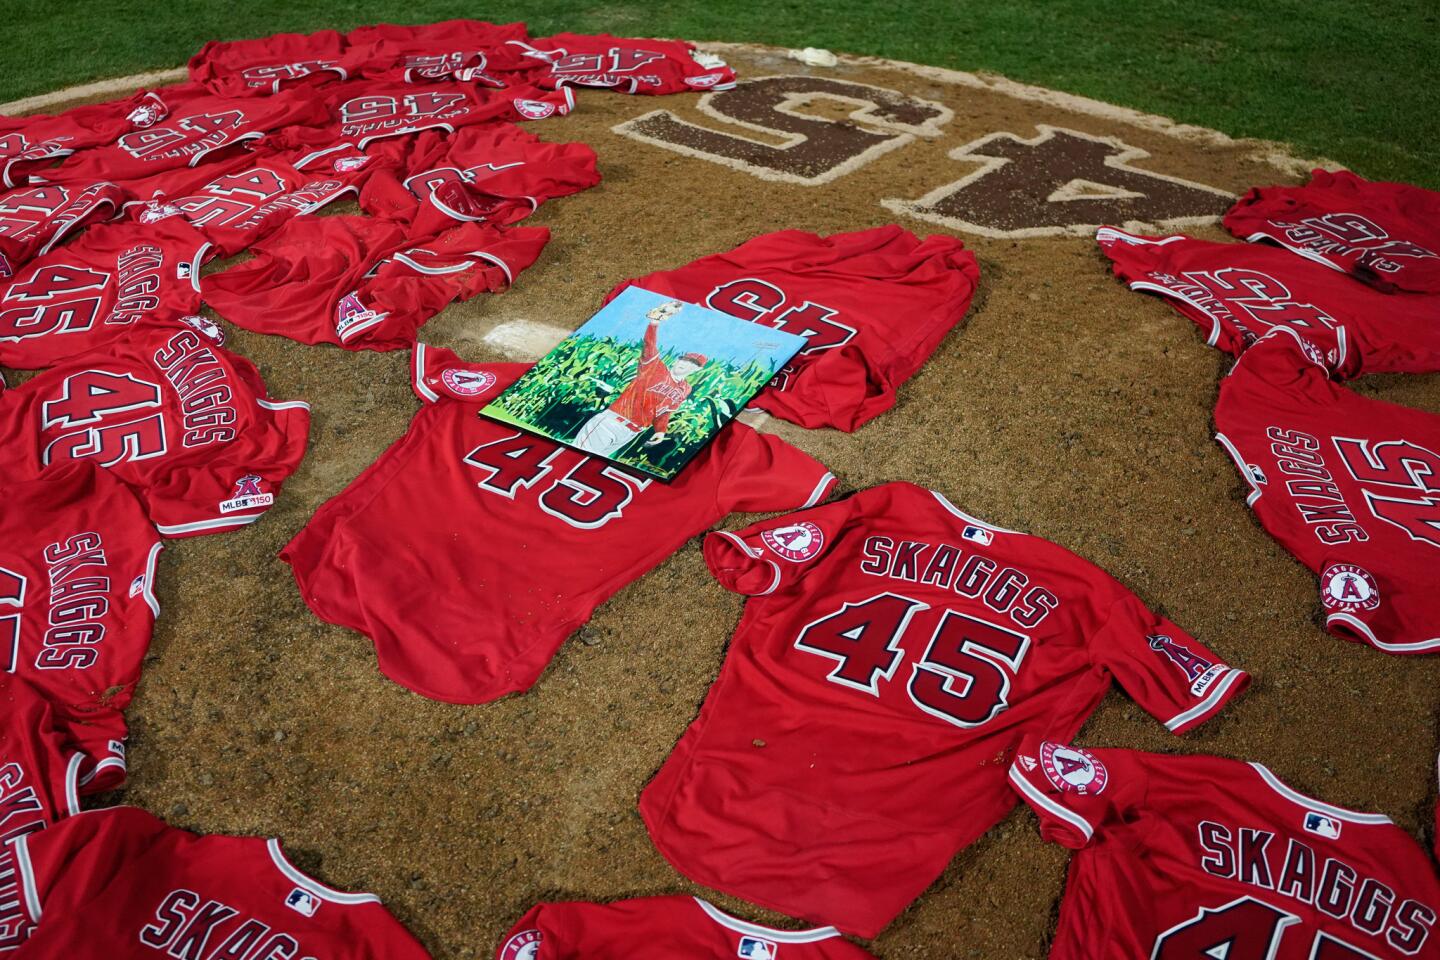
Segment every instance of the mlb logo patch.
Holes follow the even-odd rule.
[[[1341,832],[1341,824],[1338,820],[1321,813],[1313,811],[1307,811],[1304,818],[1303,826],[1306,831],[1329,839],[1339,839]]]
[[[737,956],[751,960],[772,960],[777,956],[778,947],[774,942],[752,936],[742,936],[737,951]]]
[[[966,526],[962,532],[962,539],[986,546],[990,545],[993,540],[993,532],[980,527],[971,525],[973,526]]]
[[[318,910],[320,905],[319,899],[308,891],[302,888],[296,887],[285,897],[285,905],[291,909],[307,917],[313,917]]]

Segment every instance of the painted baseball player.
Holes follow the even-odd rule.
[[[699,353],[686,353],[668,368],[661,357],[657,342],[659,324],[680,312],[682,305],[679,301],[668,301],[647,312],[648,320],[639,367],[633,380],[608,407],[591,417],[578,432],[573,442],[576,447],[604,457],[611,457],[644,430],[653,427],[655,432],[646,442],[647,447],[657,444],[665,439],[671,414],[684,403],[693,388],[687,379],[704,366],[708,359]]]

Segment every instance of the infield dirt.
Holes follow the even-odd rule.
[[[822,151],[803,168],[733,143],[775,167],[767,173],[694,155],[695,124],[772,144],[779,139],[723,122],[690,97],[638,98],[589,91],[573,115],[530,126],[548,140],[584,140],[596,149],[604,182],[594,190],[546,205],[534,219],[555,233],[543,257],[509,292],[453,307],[422,330],[422,338],[474,360],[534,359],[500,352],[486,336],[522,320],[569,331],[588,318],[614,283],[787,227],[828,233],[896,222],[919,233],[953,231],[978,253],[983,279],[967,324],[951,334],[889,412],[852,434],[763,424],[832,467],[846,491],[900,478],[931,487],[986,521],[1048,537],[1096,562],[1257,680],[1251,690],[1197,732],[1177,740],[1116,689],[1079,736],[1080,744],[1215,754],[1264,762],[1293,787],[1346,807],[1383,812],[1426,843],[1433,804],[1440,658],[1392,658],[1323,633],[1314,578],[1262,532],[1243,502],[1244,481],[1210,435],[1217,380],[1230,364],[1164,303],[1124,289],[1085,232],[1095,210],[1189,221],[1212,217],[1251,184],[1296,180],[1299,166],[1267,160],[1274,148],[1185,131],[1057,99],[1017,97],[1008,85],[857,61],[811,71],[771,50],[724,48],[744,80],[781,74],[868,85],[944,106],[901,139],[840,170]],[[570,641],[531,692],[477,708],[429,702],[381,678],[366,638],[318,621],[304,606],[278,548],[403,431],[418,405],[408,386],[407,353],[351,353],[228,329],[231,346],[257,362],[275,398],[309,400],[314,417],[310,452],[271,512],[252,529],[169,543],[159,565],[160,619],[133,709],[129,787],[107,800],[138,804],[189,830],[280,836],[300,867],[339,887],[376,892],[441,960],[490,956],[506,928],[534,901],[692,892],[762,924],[796,924],[685,881],[650,846],[635,799],[693,717],[719,667],[743,603],[708,577],[695,541],[615,597]],[[871,947],[880,958],[1043,957],[1062,891],[1067,852],[1040,840],[1033,815],[1021,807],[966,852]],[[988,217],[968,230],[913,216],[914,202],[986,165],[946,154],[997,132],[1040,141],[1039,123],[1074,132],[1046,161],[1059,183],[1092,179],[1078,154],[1090,137],[1116,138],[1149,154],[1114,163],[1173,179],[1110,184],[1111,208],[1084,198],[1094,185],[1029,196],[1013,182],[975,178],[963,203],[921,203],[936,218]],[[1440,376],[1367,376],[1355,390],[1440,414]],[[777,116],[845,117],[855,107],[830,95],[783,100]],[[642,124],[647,140],[611,128],[661,109],[675,116]],[[1227,239],[1213,222],[1183,228],[1206,239]],[[655,144],[654,130],[673,134],[684,152]],[[753,118],[754,99],[727,108]]]

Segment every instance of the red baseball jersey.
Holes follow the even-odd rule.
[[[154,192],[127,205],[131,216],[142,223],[156,223],[175,216],[184,219],[206,237],[222,257],[231,257],[278,230],[285,223],[298,215],[312,213],[343,197],[358,198],[361,185],[376,165],[363,155],[333,157],[329,164],[316,164],[304,174],[296,169],[283,157],[274,153],[255,155],[242,168],[223,171],[202,184],[173,192]]]
[[[510,123],[467,127],[445,137],[432,130],[415,137],[404,169],[384,168],[367,181],[359,202],[368,214],[407,221],[414,236],[437,234],[461,222],[482,222],[503,226],[528,217],[542,202],[590,188],[600,181],[594,150],[582,143],[548,143]]]
[[[667,431],[671,414],[682,405],[691,392],[691,386],[686,380],[675,377],[667,366],[659,351],[657,342],[659,323],[652,321],[647,324],[636,374],[608,409],[627,420],[640,430],[652,428],[660,432]]]
[[[87,759],[56,723],[51,705],[38,691],[17,676],[0,675],[0,843],[7,843],[19,836],[41,830],[63,818],[80,812],[80,797]]]
[[[570,86],[604,88],[630,94],[654,95],[733,88],[736,72],[715,55],[701,53],[687,41],[621,38],[606,34],[590,35],[563,33],[544,38],[511,41],[509,69],[531,65],[527,75],[542,88],[555,89]],[[503,57],[492,57],[492,65],[500,69]]]
[[[270,401],[257,369],[249,361],[220,347],[202,327],[158,323],[135,326],[122,341],[63,361],[20,386],[0,394],[0,446],[7,454],[0,462],[0,485],[30,479],[46,468],[72,460],[91,460],[134,489],[160,533],[172,537],[223,531],[255,521],[267,510],[303,455],[309,427],[309,406],[302,401]]]
[[[844,939],[833,926],[806,930],[777,930],[731,917],[703,899],[680,896],[658,896],[624,900],[606,904],[579,902],[542,903],[533,907],[518,921],[496,951],[495,960],[716,960],[736,957],[749,960],[871,960],[871,954]]]
[[[326,113],[321,102],[310,90],[293,90],[262,97],[224,97],[210,95],[198,85],[184,85],[159,91],[170,108],[169,116],[151,126],[122,135],[112,144],[81,151],[46,173],[46,181],[90,183],[99,180],[129,181],[145,178],[165,170],[198,165],[219,152],[265,137],[268,132],[295,124],[322,124]]]
[[[467,364],[448,351],[419,344],[414,351],[414,388],[424,402],[406,434],[338,496],[326,503],[282,552],[308,605],[322,619],[359,631],[375,641],[381,671],[395,681],[434,700],[482,703],[532,686],[565,638],[581,626],[597,606],[681,547],[685,541],[732,511],[781,510],[819,501],[834,482],[824,467],[792,446],[741,424],[728,425],[669,485],[632,475],[612,464],[476,415],[525,370],[524,364]]]
[[[751,405],[807,427],[829,426],[850,432],[895,404],[897,387],[915,373],[968,310],[979,276],[975,258],[956,238],[938,235],[922,240],[894,225],[823,237],[793,229],[759,236],[725,253],[706,256],[680,268],[624,281],[607,295],[606,303],[632,284],[808,338],[806,345],[753,401]]]
[[[0,196],[0,284],[12,277],[26,263],[38,255],[46,253],[88,224],[115,218],[119,215],[126,193],[119,185],[104,181],[85,185],[72,185],[39,183],[14,190]]]
[[[1207,756],[1170,756],[1118,749],[1093,750],[1032,738],[1019,751],[1010,772],[1011,785],[1039,816],[1042,837],[1074,850],[1049,960],[1215,960],[1396,960],[1438,956],[1434,930],[1440,905],[1440,880],[1420,845],[1385,816],[1341,809],[1294,791],[1263,765]]]
[[[1440,293],[1440,193],[1401,183],[1368,181],[1348,171],[1315,170],[1306,186],[1254,187],[1225,214],[1224,225],[1233,235],[1249,241],[1271,241],[1298,254],[1354,276],[1385,291]]]
[[[151,126],[168,115],[169,109],[165,99],[156,92],[143,90],[118,100],[75,107],[60,114],[16,117],[0,117],[0,187],[11,188],[27,185],[31,174],[40,173],[44,167],[81,149],[111,144],[121,136]]]
[[[939,875],[953,856],[995,824],[1015,803],[1004,776],[1013,752],[1026,734],[1041,730],[1074,734],[1117,679],[1141,706],[1178,734],[1218,711],[1248,680],[1100,569],[1055,544],[977,521],[929,489],[893,482],[827,505],[705,538],[704,558],[723,587],[751,596],[722,669],[699,715],[640,798],[640,810],[658,850],[691,879],[774,909],[872,938]]]
[[[420,243],[407,238],[400,223],[369,217],[296,217],[269,239],[256,245],[254,258],[203,279],[203,298],[225,319],[249,330],[285,336],[304,343],[332,343],[351,349],[393,350],[412,347],[419,327],[451,302],[506,288],[538,258],[550,235],[546,228],[519,227],[503,230],[483,224],[465,223]]]
[[[1424,372],[1440,370],[1440,295],[1386,293],[1269,244],[1210,243],[1183,236],[1143,237],[1105,226],[1096,233],[1100,248],[1113,262],[1114,272],[1134,290],[1158,294],[1205,333],[1207,344],[1237,356],[1276,325],[1288,325],[1326,353],[1328,363],[1344,377],[1373,372]]]
[[[351,45],[370,49],[371,64],[366,75],[419,83],[437,82],[452,79],[495,86],[504,82],[488,73],[490,57],[498,52],[507,60],[505,46],[508,41],[529,39],[524,23],[496,24],[473,20],[451,20],[431,24],[413,25],[382,24],[357,28],[345,36]]]
[[[200,307],[200,269],[210,252],[210,243],[181,219],[150,225],[124,222],[94,226],[74,241],[30,262],[8,281],[0,279],[0,365],[21,369],[40,369],[81,353],[106,348],[144,322],[172,320],[195,313]]]
[[[1332,382],[1319,350],[1282,326],[1251,347],[1221,384],[1215,414],[1216,436],[1252,489],[1247,500],[1265,529],[1318,577],[1327,630],[1338,638],[1367,643],[1387,653],[1406,654],[1440,652],[1440,597],[1436,597],[1434,573],[1440,563],[1440,416],[1358,395]]]
[[[383,79],[354,81],[325,88],[323,99],[318,99],[324,118],[288,129],[275,138],[277,146],[295,152],[295,167],[303,169],[338,151],[354,152],[382,139],[434,129],[453,132],[465,126],[508,121],[536,120],[571,111],[574,98],[564,91],[545,91],[522,83],[499,91],[461,82],[418,84]]]
[[[0,516],[0,671],[26,683],[52,706],[54,723],[83,758],[83,792],[115,786],[125,778],[124,743],[126,728],[123,712],[131,700],[159,611],[154,591],[155,567],[162,543],[135,494],[107,472],[85,462],[72,461],[49,468],[36,479],[3,484],[7,508]]]
[[[310,34],[282,33],[255,39],[207,42],[188,62],[190,80],[221,96],[252,96],[273,94],[284,88],[300,86],[310,87],[358,76],[368,62],[365,48],[352,48],[341,34],[333,30],[322,30]]]
[[[429,954],[372,894],[337,891],[302,873],[287,859],[278,840],[220,835],[202,836],[168,826],[149,813],[131,806],[84,812],[46,830],[16,839],[0,849],[0,883],[7,885],[0,903],[0,952],[14,960],[154,960],[159,956],[198,960],[311,960],[429,960]]]

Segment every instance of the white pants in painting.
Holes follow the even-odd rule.
[[[616,452],[636,437],[638,432],[631,422],[613,411],[606,409],[592,416],[581,428],[572,442],[573,446],[604,457],[613,457]]]

